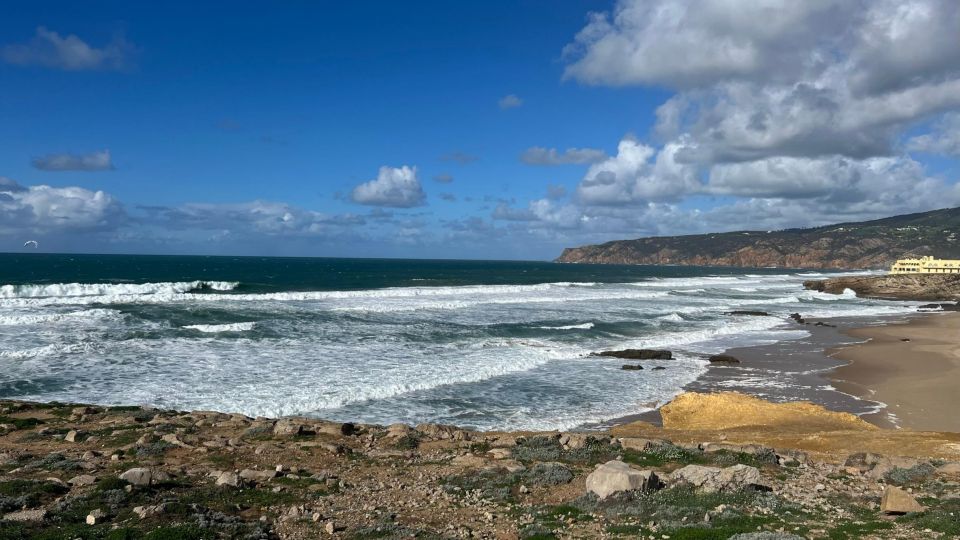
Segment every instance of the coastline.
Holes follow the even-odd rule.
[[[784,327],[807,330],[808,335],[799,339],[785,340],[769,344],[727,349],[722,353],[740,359],[740,364],[711,364],[705,373],[682,388],[678,395],[688,392],[709,393],[735,391],[775,402],[808,401],[834,411],[849,412],[880,428],[893,429],[900,427],[895,418],[889,418],[887,402],[860,386],[837,380],[834,373],[850,363],[850,359],[834,356],[834,351],[864,345],[869,337],[861,337],[857,332],[900,327],[915,320],[924,320],[928,312],[880,317],[843,317],[807,319],[805,324],[797,324],[789,320],[784,322]],[[581,426],[577,430],[590,431],[609,429],[638,421],[662,426],[660,410],[668,401],[657,404],[652,410],[637,414],[626,415],[603,422]],[[960,431],[960,426],[947,431]]]
[[[887,418],[900,428],[919,430],[960,431],[960,419],[955,414],[954,400],[957,386],[960,382],[960,340],[955,337],[960,329],[960,313],[928,313],[898,323],[847,330],[846,334],[863,342],[852,346],[837,347],[827,351],[828,355],[846,363],[832,372],[829,377],[838,390],[869,400],[875,400],[886,404],[886,409],[875,415],[864,415],[864,419],[879,425]]]

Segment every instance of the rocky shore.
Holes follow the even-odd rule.
[[[940,538],[960,534],[960,435],[881,430],[850,414],[830,412],[811,404],[772,404],[740,394],[690,394],[680,396],[662,409],[663,428],[637,421],[602,433],[510,433],[476,432],[443,425],[356,425],[301,418],[268,419],[213,412],[179,412],[136,407],[103,407],[0,401],[0,538],[545,538],[734,538],[742,540],[813,538]]]
[[[953,301],[960,300],[960,274],[891,274],[887,275],[841,277],[822,280],[812,280],[804,281],[803,285],[806,289],[835,294],[841,294],[847,289],[853,290],[859,297],[916,301]]]

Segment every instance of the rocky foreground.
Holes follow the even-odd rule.
[[[472,538],[654,538],[658,539],[935,538],[960,535],[960,435],[880,430],[848,414],[830,412],[809,404],[774,405],[739,394],[684,394],[662,410],[664,428],[638,422],[603,433],[480,433],[443,425],[383,426],[344,424],[305,418],[266,419],[213,412],[178,412],[135,407],[100,407],[3,401],[0,410],[0,538]]]
[[[890,275],[841,277],[822,280],[809,280],[802,284],[807,289],[836,294],[841,294],[847,289],[853,290],[859,297],[883,299],[891,299],[917,301],[953,301],[960,300],[960,274],[888,274]]]

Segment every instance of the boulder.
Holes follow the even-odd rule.
[[[266,482],[278,476],[277,470],[268,470],[264,471],[262,470],[244,469],[238,474],[241,480],[258,484]]]
[[[120,478],[135,486],[149,486],[151,483],[153,478],[152,471],[147,468],[132,468],[121,474]]]
[[[618,439],[620,444],[623,449],[644,452],[652,450],[662,446],[671,444],[669,440],[662,439],[640,438],[630,437],[626,437]]]
[[[68,480],[68,484],[75,486],[81,486],[92,485],[96,482],[97,478],[91,475],[84,474],[72,478]]]
[[[306,430],[305,426],[298,419],[292,418],[284,418],[279,420],[274,424],[272,433],[276,436],[296,436],[304,434]]]
[[[310,422],[309,427],[314,433],[322,433],[337,436],[349,436],[355,434],[357,430],[356,426],[352,423],[342,423],[336,422],[323,421],[319,422]]]
[[[625,349],[623,350],[604,351],[597,353],[592,353],[591,356],[611,357],[624,359],[639,360],[668,359],[672,359],[672,353],[668,350],[640,349]]]
[[[597,466],[595,470],[586,478],[586,491],[596,494],[598,498],[604,499],[615,493],[634,491],[645,491],[658,489],[661,485],[659,477],[652,471],[643,471],[634,469],[624,462],[614,460]]]
[[[918,503],[914,497],[905,491],[895,486],[887,486],[883,493],[880,509],[884,514],[897,515],[915,512],[921,512],[925,510],[923,506]]]
[[[164,505],[149,505],[145,506],[138,506],[133,508],[133,512],[141,519],[145,519],[152,516],[163,513],[165,508],[164,509]]]
[[[225,471],[219,474],[215,482],[215,485],[220,486],[225,486],[235,488],[242,487],[242,479],[238,473],[231,471]]]
[[[670,477],[671,483],[677,485],[689,485],[697,491],[705,493],[712,493],[716,492],[729,493],[745,490],[764,491],[771,491],[771,486],[762,477],[758,469],[747,465],[738,464],[727,468],[720,468],[696,465],[688,465],[673,472]]]
[[[798,323],[803,324],[805,321],[799,313],[794,313],[789,316],[789,318],[797,322]]]
[[[710,363],[731,364],[738,364],[742,362],[739,359],[733,356],[725,354],[720,354],[716,355],[712,355],[708,359]]]
[[[65,435],[64,440],[71,443],[80,442],[84,435],[82,431],[75,430],[71,430]]]
[[[86,523],[91,526],[102,523],[106,518],[106,513],[101,509],[95,509],[89,513],[86,517]]]
[[[642,370],[644,369],[642,365],[635,365],[625,364],[627,365],[622,365],[621,369],[624,370]]]

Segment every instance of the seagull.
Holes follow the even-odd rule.
[[[38,247],[38,242],[35,240],[27,240],[23,245],[23,247],[31,246],[35,249],[39,248]]]

